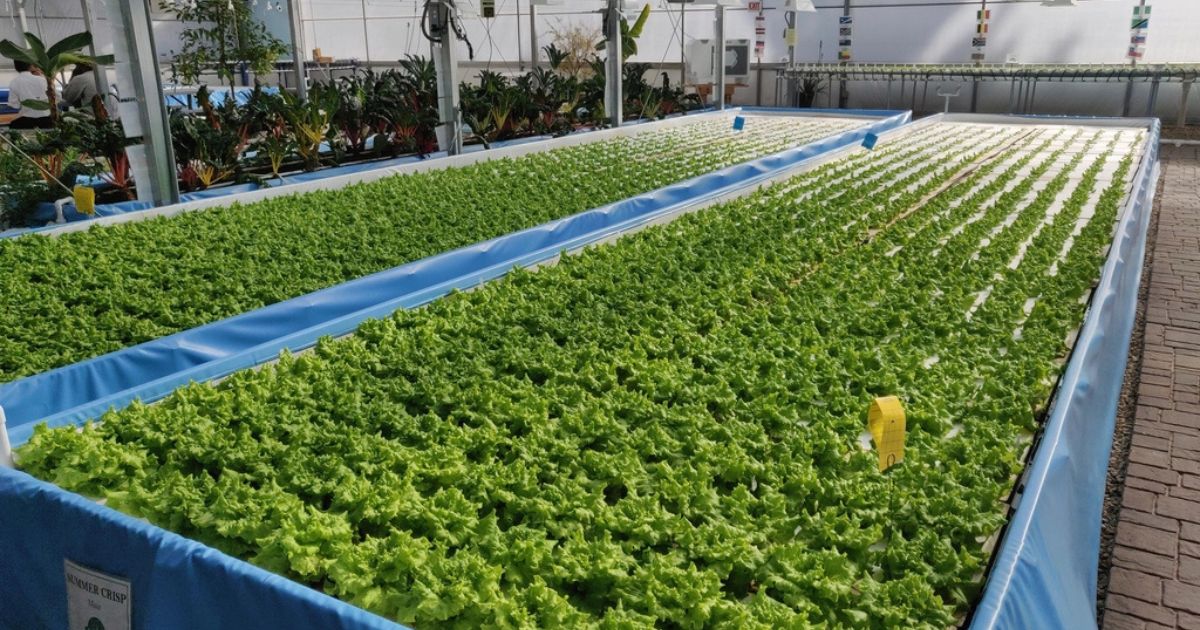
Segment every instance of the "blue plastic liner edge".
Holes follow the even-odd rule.
[[[0,550],[0,601],[21,602],[21,606],[6,606],[0,628],[66,627],[64,559],[131,580],[134,605],[133,627],[137,630],[250,627],[258,629],[393,628],[403,627],[188,539],[124,515],[18,471],[0,468]],[[275,357],[279,345],[302,340],[308,343],[335,330],[351,331],[363,318],[434,299],[457,286],[468,286],[505,273],[512,267],[548,259],[563,250],[593,242],[669,212],[773,176],[781,169],[858,142],[867,131],[881,132],[909,122],[908,112],[812,144],[720,171],[663,190],[340,285],[288,302],[298,317],[311,307],[320,315],[328,315],[317,303],[351,284],[369,294],[375,283],[422,277],[442,265],[461,264],[469,270],[440,283],[428,282],[407,294],[371,306],[368,313],[351,312],[286,338],[227,355],[213,372],[230,371]],[[62,381],[25,393],[50,399],[67,391]],[[27,421],[12,434],[15,445],[27,440],[33,421]],[[204,356],[203,340],[187,344],[177,339],[177,347]],[[170,375],[150,384],[165,394],[175,388]],[[76,376],[100,384],[107,374],[85,372]],[[209,328],[251,315],[247,314],[203,328]],[[235,334],[254,334],[245,328]]]
[[[0,563],[0,602],[4,603],[0,629],[68,628],[66,583],[63,568],[64,559],[131,581],[132,625],[136,630],[250,628],[308,629],[333,628],[393,630],[405,627],[222,553],[207,546],[133,518],[15,470],[0,467],[0,541],[4,546]]]
[[[1134,181],[1131,200],[1121,218],[1101,276],[1025,480],[1025,486],[999,548],[971,624],[973,630],[1041,628],[1095,628],[1100,524],[1116,409],[1122,386],[1130,337],[1136,313],[1149,222],[1157,179],[1160,122],[1152,121],[1145,156]]]
[[[8,418],[10,438],[15,446],[27,440],[34,424],[43,420],[51,427],[83,422],[138,399],[151,402],[192,381],[207,381],[274,358],[281,350],[306,348],[323,336],[349,333],[367,318],[385,316],[396,309],[417,306],[456,289],[469,287],[503,274],[514,266],[528,265],[604,237],[683,204],[689,204],[763,179],[803,161],[859,142],[864,135],[899,127],[911,118],[906,112],[809,144],[701,176],[653,192],[387,270],[226,319],[50,371],[0,385],[0,404]]]

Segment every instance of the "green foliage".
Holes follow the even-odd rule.
[[[181,34],[181,49],[172,51],[174,72],[183,83],[196,84],[204,72],[213,71],[223,81],[232,86],[238,67],[245,63],[254,74],[267,74],[273,69],[273,64],[287,52],[287,47],[267,31],[264,25],[255,19],[249,0],[191,0],[187,2],[176,2],[172,0],[158,0],[159,8],[173,15],[177,21],[190,24]]]
[[[621,17],[619,27],[621,32],[622,62],[637,54],[638,50],[637,42],[650,15],[651,4],[644,5],[633,25],[629,24],[626,18]],[[595,45],[595,50],[602,51],[606,49],[608,42],[607,37]]]
[[[80,52],[92,44],[92,34],[85,31],[68,36],[47,48],[43,42],[32,33],[25,33],[26,47],[24,48],[9,40],[0,41],[0,54],[10,59],[23,61],[38,69],[46,80],[46,101],[27,101],[22,104],[29,108],[49,110],[52,121],[57,122],[60,116],[57,105],[57,93],[54,86],[54,79],[69,66],[80,64],[104,65],[112,63],[113,59],[111,55],[95,57]]]
[[[37,167],[23,156],[14,151],[5,144],[0,141],[0,229],[25,226],[31,213],[37,204],[54,198]],[[19,135],[14,132],[9,132],[9,137],[15,142],[21,143]]]
[[[51,239],[39,237],[0,241],[0,368],[0,382],[64,365],[237,314],[407,262],[639,194],[725,166],[801,144],[858,124],[853,122],[791,119],[765,122],[748,133],[733,133],[726,118],[577,146],[466,167],[396,177],[334,191],[326,191],[64,235]],[[218,119],[219,131],[199,117],[175,119],[181,130],[175,134],[177,158],[196,172],[208,168],[224,176],[240,167],[232,160],[241,137]],[[193,145],[188,138],[213,136]]]
[[[1042,409],[1105,253],[1133,160],[1126,154],[1109,184],[1097,185],[1109,151],[1097,134],[935,125],[904,140],[850,156],[728,202],[572,256],[538,272],[516,271],[503,280],[362,326],[356,334],[213,385],[189,385],[154,406],[135,405],[82,429],[39,430],[18,455],[22,469],[394,619],[420,627],[783,627],[947,628],[969,608],[988,558],[984,543],[1002,525],[1023,449]],[[882,393],[902,396],[910,416],[906,458],[884,474],[860,443],[868,403]],[[928,196],[979,156],[999,153],[935,196]],[[1079,223],[1095,191],[1094,217]]]

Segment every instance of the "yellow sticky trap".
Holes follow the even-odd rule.
[[[74,203],[77,211],[83,214],[90,215],[95,214],[95,190],[89,187],[80,185],[76,185],[73,190]]]
[[[786,28],[784,38],[786,45],[791,46],[795,46],[797,43],[797,32],[795,28]]]
[[[894,396],[875,398],[871,405],[868,414],[868,427],[879,455],[879,470],[884,471],[893,465],[903,461],[906,431],[905,427],[906,419],[904,410],[899,399]]]

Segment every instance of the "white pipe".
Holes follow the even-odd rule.
[[[17,0],[18,16],[22,32],[22,39],[24,39],[24,34],[30,32],[25,11],[24,4],[25,0]]]
[[[0,467],[9,468],[13,468],[14,464],[11,452],[11,447],[7,431],[5,414],[3,408],[4,407],[0,407]]]
[[[54,204],[56,214],[54,223],[59,224],[65,224],[64,208],[65,204],[74,202],[74,197],[64,197],[66,198],[61,198],[55,201]]]

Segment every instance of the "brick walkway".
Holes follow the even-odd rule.
[[[1151,270],[1142,365],[1131,450],[1116,539],[1104,623],[1105,630],[1177,628],[1200,630],[1200,146],[1161,147],[1164,177],[1154,262]]]

